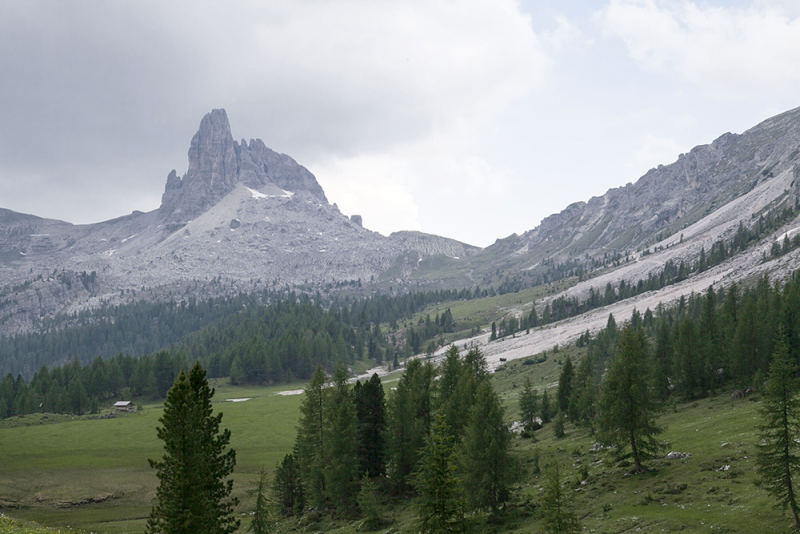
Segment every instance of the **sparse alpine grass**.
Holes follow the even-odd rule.
[[[40,533],[53,534],[86,534],[85,531],[72,528],[68,526],[63,528],[53,528],[43,527],[35,523],[14,519],[3,514],[0,514],[0,534],[36,534]]]

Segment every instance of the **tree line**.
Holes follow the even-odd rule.
[[[751,228],[740,222],[736,232],[728,241],[720,240],[714,243],[708,253],[703,246],[696,261],[690,262],[668,260],[660,271],[649,274],[647,278],[633,282],[621,280],[617,286],[607,283],[604,288],[589,287],[589,296],[582,302],[576,297],[569,298],[563,296],[554,299],[546,304],[540,315],[533,308],[527,317],[498,330],[494,338],[501,338],[519,331],[577,316],[594,309],[612,304],[651,291],[655,291],[684,280],[694,273],[702,272],[719,264],[750,247],[795,217],[798,211],[798,206],[784,206],[780,209],[760,216]],[[783,255],[800,246],[800,233],[790,239],[787,233],[781,242],[773,242],[769,256],[773,258]],[[627,253],[624,258],[615,253],[611,258],[612,265],[618,265],[623,261],[630,261]],[[584,271],[576,266],[574,273],[580,280],[584,280]],[[514,286],[517,291],[529,286],[520,283]],[[605,267],[605,260],[591,269]],[[642,256],[651,254],[648,248],[642,252]],[[765,254],[762,261],[769,259]]]
[[[120,354],[108,359],[97,357],[89,364],[83,365],[76,359],[60,367],[49,368],[44,366],[27,382],[22,375],[7,374],[0,384],[0,418],[39,412],[81,414],[98,412],[101,403],[114,398],[164,398],[179,372],[196,359],[208,368],[210,377],[230,377],[236,384],[267,384],[298,379],[309,379],[318,365],[332,370],[339,361],[348,364],[368,356],[371,345],[374,352],[382,350],[386,340],[379,337],[379,329],[360,330],[343,323],[336,312],[313,304],[285,300],[271,306],[254,306],[233,315],[191,336],[173,348],[138,357]]]
[[[648,309],[642,314],[635,310],[629,322],[636,331],[641,330],[646,341],[651,362],[652,392],[658,402],[672,399],[690,401],[731,389],[763,389],[777,343],[785,340],[790,356],[800,362],[800,273],[796,272],[783,284],[771,283],[767,276],[761,277],[751,285],[743,288],[734,283],[724,290],[717,291],[711,286],[703,294],[693,293],[687,298],[683,297],[670,309],[659,306],[655,314]],[[569,358],[562,367],[555,405],[572,421],[593,428],[600,418],[601,379],[612,361],[621,334],[613,315],[609,315],[607,325],[593,336],[587,331],[577,340],[577,345],[587,349],[586,355],[576,367]],[[536,414],[546,420],[555,417],[556,411],[546,411]]]
[[[244,311],[268,306],[284,301],[314,304],[334,312],[337,320],[361,333],[365,339],[368,327],[383,323],[394,324],[411,316],[429,305],[448,301],[482,298],[490,293],[479,288],[456,290],[438,290],[397,295],[376,294],[365,298],[336,295],[332,298],[318,292],[296,292],[287,288],[267,289],[246,294],[204,299],[189,296],[184,299],[165,302],[153,302],[142,300],[120,305],[105,304],[97,308],[41,320],[36,326],[39,332],[0,336],[0,376],[21,374],[29,378],[43,366],[62,366],[77,358],[82,365],[90,364],[96,357],[110,358],[119,353],[138,357],[165,349],[206,328],[218,324]],[[218,376],[219,367],[209,369],[210,376]],[[232,361],[220,364],[227,374]],[[369,357],[387,358],[385,349],[380,355],[373,353]],[[387,357],[394,358],[393,350]]]
[[[39,332],[0,337],[0,374],[22,374],[29,377],[43,366],[63,365],[77,357],[82,364],[88,364],[98,356],[107,358],[119,353],[137,356],[153,353],[178,342],[189,333],[197,331],[244,309],[287,298],[283,292],[262,292],[253,294],[203,299],[197,299],[191,296],[182,301],[152,302],[142,300],[122,305],[104,305],[97,309],[58,316],[38,324]]]
[[[295,446],[276,469],[274,491],[282,516],[293,516],[310,508],[324,510],[343,517],[368,514],[376,492],[385,496],[415,496],[422,531],[433,531],[432,525],[459,525],[465,521],[465,513],[482,509],[497,515],[509,498],[516,463],[510,454],[511,431],[503,420],[504,409],[492,387],[483,355],[475,348],[461,358],[456,347],[451,347],[441,365],[411,359],[397,386],[385,400],[381,379],[375,374],[364,384],[347,385],[347,372],[340,365],[330,378],[319,367],[306,388]]]

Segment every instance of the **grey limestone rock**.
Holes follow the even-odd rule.
[[[310,192],[322,202],[328,203],[324,193],[313,175],[289,156],[279,154],[266,147],[260,139],[238,142],[233,140],[227,115],[224,109],[214,109],[203,118],[198,131],[193,137],[188,154],[189,164],[186,174],[180,179],[174,170],[169,174],[163,196],[160,212],[166,223],[168,230],[173,231],[199,216],[215,205],[240,183],[252,189],[259,189],[269,185],[274,185],[288,192],[305,191]]]

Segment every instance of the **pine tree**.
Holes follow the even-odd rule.
[[[552,413],[552,409],[550,401],[548,395],[547,391],[545,390],[542,397],[541,404],[541,416],[543,424],[551,422]]]
[[[559,411],[554,421],[554,434],[557,439],[561,439],[566,436],[565,431],[565,418],[563,412]]]
[[[480,383],[477,393],[475,403],[470,412],[470,419],[463,438],[461,459],[464,475],[464,486],[467,499],[473,509],[488,509],[495,515],[510,496],[509,487],[512,481],[514,463],[509,451],[511,444],[512,434],[503,420],[505,410],[489,381]]]
[[[569,403],[572,391],[572,382],[574,374],[574,368],[571,358],[568,356],[565,361],[560,374],[559,383],[557,391],[557,397],[558,411],[561,413],[567,413],[569,409]]]
[[[719,338],[718,314],[716,308],[716,296],[713,286],[709,286],[704,299],[700,323],[700,329],[702,336],[700,345],[701,359],[700,374],[700,387],[701,395],[705,396],[712,390],[718,386],[720,377],[717,372],[722,366],[721,342]]]
[[[389,469],[396,491],[406,491],[412,473],[416,467],[420,451],[430,430],[431,408],[430,392],[432,387],[434,371],[429,363],[423,364],[417,359],[409,361],[405,371],[388,403],[387,445],[390,461]]]
[[[297,454],[295,459],[299,464],[304,494],[313,507],[323,507],[325,500],[325,488],[324,469],[327,464],[325,453],[326,440],[324,424],[324,413],[325,395],[324,388],[327,378],[322,368],[318,366],[305,390],[305,395],[300,407],[301,415],[297,436],[296,447]]]
[[[371,477],[384,475],[386,466],[385,445],[386,418],[385,414],[386,406],[383,386],[379,376],[375,373],[363,386],[358,381],[353,390],[354,401],[358,423],[358,443],[357,454],[359,461],[359,473],[362,477],[365,473]]]
[[[533,432],[535,426],[537,413],[538,413],[538,396],[535,389],[533,388],[529,377],[526,378],[519,401],[520,410],[522,415],[522,422],[524,427],[527,432]]]
[[[295,461],[295,457],[291,454],[287,454],[280,465],[275,469],[275,477],[273,483],[273,492],[277,500],[277,506],[281,514],[285,516],[290,516],[294,515],[302,510],[305,504],[302,483],[300,476],[299,467]]]
[[[417,501],[418,515],[418,532],[431,534],[464,532],[463,500],[460,487],[460,481],[457,476],[458,468],[451,432],[448,428],[443,416],[440,416],[437,424],[427,438],[415,476],[414,484],[419,496]]]
[[[612,359],[610,367],[603,382],[601,404],[601,441],[607,445],[617,445],[621,451],[630,446],[631,450],[630,455],[634,460],[636,472],[643,472],[642,461],[655,456],[663,445],[654,438],[663,431],[655,422],[659,406],[651,389],[651,373],[646,340],[642,329],[634,329],[629,323],[623,330],[617,345],[617,355]]]
[[[797,475],[800,464],[800,454],[798,450],[798,439],[800,439],[800,384],[797,378],[797,366],[790,355],[787,341],[781,329],[773,361],[770,367],[769,376],[759,412],[763,421],[759,428],[760,445],[758,445],[757,468],[761,485],[778,500],[778,505],[789,508],[792,513],[795,529],[800,528],[800,518],[794,481]]]
[[[672,346],[672,339],[670,327],[665,319],[661,318],[658,323],[654,359],[654,387],[656,395],[659,400],[666,400],[670,391],[670,383],[669,379],[672,372],[673,351]]]
[[[375,530],[379,528],[383,522],[382,516],[376,493],[377,489],[376,486],[368,476],[364,475],[362,479],[357,499],[359,508],[364,518],[362,528],[369,530]]]
[[[256,505],[251,523],[247,531],[252,534],[268,534],[274,531],[272,522],[269,511],[269,504],[266,493],[267,489],[267,471],[262,467],[259,471],[259,482],[256,494]]]
[[[347,381],[347,369],[340,363],[334,373],[332,386],[328,389],[324,412],[327,431],[326,455],[327,463],[324,469],[325,487],[328,498],[340,512],[346,512],[355,506],[358,482],[357,433],[357,419]]]
[[[579,422],[589,427],[592,434],[594,434],[594,422],[597,410],[596,405],[598,393],[594,365],[595,357],[591,350],[581,361],[577,369],[572,390],[572,396],[570,402],[570,417],[577,424]]]
[[[702,361],[701,348],[701,340],[694,322],[690,316],[685,316],[678,326],[678,332],[675,347],[675,352],[677,384],[677,389],[685,399],[690,400],[701,394]]]
[[[439,411],[444,414],[446,423],[458,443],[461,439],[469,419],[470,410],[475,402],[479,386],[489,378],[484,357],[478,349],[471,349],[462,360],[459,356],[457,350],[454,346],[449,349],[445,362],[439,367],[440,379],[437,383]]]
[[[151,467],[156,469],[159,483],[156,493],[157,503],[152,510],[147,525],[147,534],[191,534],[200,532],[212,534],[227,534],[237,530],[240,522],[231,516],[239,500],[231,496],[233,480],[224,480],[232,474],[235,464],[235,450],[225,450],[230,440],[230,430],[219,431],[222,414],[212,415],[211,399],[215,391],[207,385],[205,370],[197,362],[187,375],[182,369],[173,387],[168,391],[157,435],[164,443],[165,453],[160,461],[149,460]]]
[[[571,505],[572,501],[570,490],[563,487],[563,478],[558,460],[554,459],[545,473],[541,503],[542,512],[547,531],[552,534],[573,534],[581,531],[581,527],[576,513]]]

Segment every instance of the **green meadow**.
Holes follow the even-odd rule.
[[[520,479],[504,520],[488,525],[480,522],[479,531],[543,532],[537,506],[542,484],[535,465],[543,469],[555,457],[561,463],[585,532],[609,533],[636,532],[743,532],[787,532],[791,521],[755,483],[755,428],[758,422],[757,396],[731,402],[729,393],[721,392],[716,396],[689,404],[668,404],[660,419],[669,451],[690,452],[690,458],[673,461],[658,459],[646,464],[653,469],[645,475],[630,475],[631,465],[616,461],[609,451],[590,452],[596,440],[587,429],[567,425],[565,438],[557,439],[550,424],[536,433],[535,439],[516,439],[513,448],[520,462]],[[0,429],[0,503],[6,516],[0,523],[0,533],[79,531],[102,533],[142,532],[153,500],[156,479],[146,460],[160,456],[161,446],[154,433],[162,408],[158,404],[145,404],[141,412],[104,420],[36,415],[10,419]],[[259,467],[273,468],[292,447],[302,395],[279,396],[278,391],[302,388],[302,383],[270,388],[235,388],[216,380],[215,409],[223,411],[223,426],[232,430],[231,446],[237,451],[234,492],[241,500],[240,512],[245,529]],[[548,355],[546,362],[526,366],[523,359],[509,362],[493,375],[495,386],[505,401],[509,422],[517,418],[517,399],[526,375],[541,391],[554,385],[565,357],[581,358],[581,349],[570,347]],[[359,520],[312,516],[282,523],[281,530],[304,532],[358,532]],[[410,500],[387,498],[383,504],[386,523],[380,532],[412,532],[413,508]],[[393,385],[396,375],[386,378],[387,391]],[[232,398],[251,398],[244,402],[224,402]]]
[[[30,415],[9,420],[17,426],[0,428],[0,504],[5,512],[16,519],[35,521],[44,525],[63,527],[70,526],[96,532],[142,532],[153,501],[157,480],[147,460],[160,458],[162,445],[154,432],[163,409],[159,404],[145,404],[142,411],[107,419],[84,417]],[[258,469],[263,466],[273,468],[293,446],[301,395],[277,396],[280,390],[303,388],[301,384],[271,388],[252,388],[232,387],[216,383],[215,409],[223,412],[222,426],[232,431],[231,445],[236,451],[235,491],[245,505],[251,501],[249,491],[255,483]],[[246,402],[225,402],[227,398],[249,398]]]

